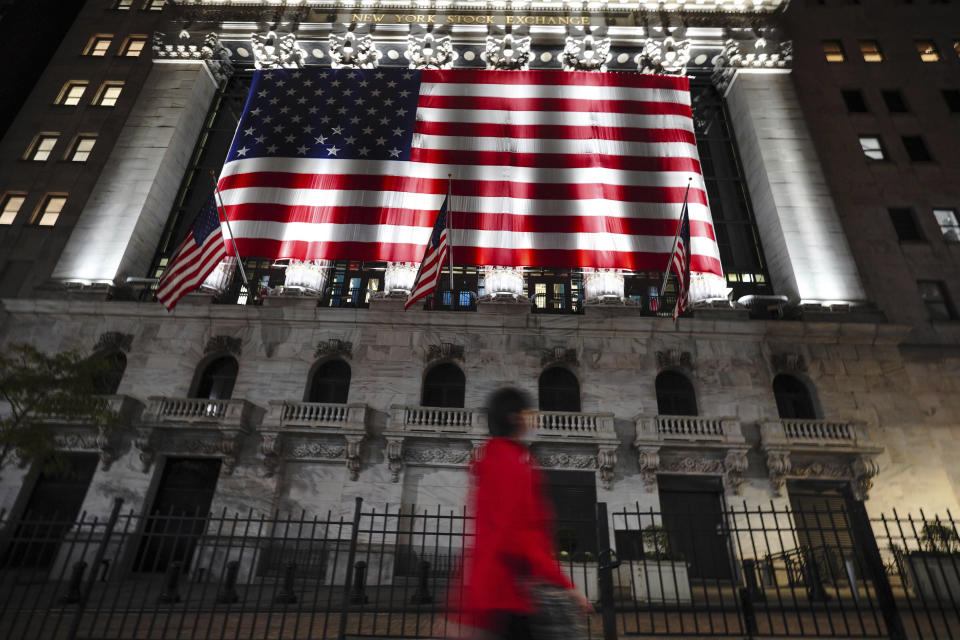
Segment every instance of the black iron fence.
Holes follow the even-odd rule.
[[[304,514],[269,517],[248,514],[188,515],[173,512],[142,517],[117,506],[107,519],[83,516],[75,521],[24,518],[0,521],[0,638],[112,639],[211,638],[217,639],[389,637],[436,638],[459,636],[462,632],[448,605],[457,600],[464,549],[469,547],[470,521],[461,510],[365,507],[358,501],[354,509],[318,516]],[[869,520],[861,503],[849,502],[808,509],[731,507],[678,513],[619,507],[608,515],[605,504],[597,505],[599,517],[584,514],[597,531],[596,546],[574,547],[560,540],[562,568],[597,606],[586,622],[592,638],[660,636],[960,638],[960,538],[954,518],[891,515]],[[561,526],[561,530],[582,530],[585,521]]]

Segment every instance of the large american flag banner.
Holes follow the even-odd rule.
[[[447,188],[447,174],[453,174],[451,240],[454,261],[458,264],[557,267],[597,267],[663,271],[667,267],[688,179],[694,178],[689,196],[692,270],[721,277],[720,260],[697,153],[687,77],[636,74],[550,71],[418,70],[385,68],[256,71],[241,120],[218,184],[241,255],[271,258],[420,261]]]

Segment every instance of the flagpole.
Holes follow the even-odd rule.
[[[448,174],[448,187],[446,199],[447,205],[447,222],[448,230],[447,237],[449,257],[450,277],[451,301],[453,303],[454,287],[454,273],[453,252],[452,233],[453,229],[452,220],[452,204],[451,200],[452,184],[452,174]]]
[[[210,174],[212,175],[215,191],[215,195],[219,202],[219,208],[223,215],[235,252],[236,260],[241,272],[242,280],[248,291],[253,298],[257,298],[259,292],[254,292],[251,288],[248,280],[246,276],[241,257],[235,239],[225,207],[223,204],[222,195],[219,190],[215,172],[211,170]]]
[[[668,262],[665,269],[663,281],[658,297],[662,298],[668,281],[670,269],[670,264],[673,259],[681,229],[684,215],[689,213],[687,212],[688,202],[688,196],[692,177],[689,177],[681,210],[681,214],[678,223],[675,235],[668,258]]]

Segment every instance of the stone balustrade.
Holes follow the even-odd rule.
[[[537,439],[550,438],[577,439],[593,440],[598,439],[616,439],[616,434],[614,430],[613,413],[596,413],[545,411],[537,411],[530,414],[530,418]]]
[[[855,426],[849,422],[834,422],[822,420],[797,420],[782,420],[784,435],[791,441],[823,440],[828,441],[855,441]]]
[[[740,422],[734,418],[668,415],[657,415],[655,416],[638,416],[635,420],[637,446],[663,444],[671,442],[688,443],[713,443],[733,445],[742,445],[745,441],[743,436]]]
[[[775,421],[768,421],[761,423],[761,438],[764,448],[782,447],[793,449],[799,448],[812,449],[854,449],[865,445],[870,446],[866,440],[866,435],[855,421],[834,421],[818,419],[783,419]]]
[[[143,423],[150,425],[163,425],[172,426],[183,424],[234,426],[245,429],[249,428],[253,405],[245,400],[234,399],[226,400],[152,396],[149,400],[148,407],[144,414]]]
[[[486,412],[481,409],[448,408],[394,405],[391,409],[390,429],[405,432],[438,433],[475,433],[483,436],[487,433]]]
[[[304,428],[308,429],[323,428],[331,428],[341,430],[364,429],[368,413],[367,405],[356,403],[352,404],[285,401],[271,401],[268,415],[264,424],[285,430]]]

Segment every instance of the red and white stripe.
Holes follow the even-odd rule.
[[[447,174],[453,174],[454,186],[449,209],[457,212],[452,237],[454,263],[524,266],[586,266],[661,271],[670,254],[688,178],[693,178],[689,196],[691,271],[723,275],[697,151],[687,78],[638,74],[547,71],[510,72],[456,69],[423,71],[411,161],[378,161],[292,158],[238,159],[224,166],[219,185],[241,255],[277,258],[419,261],[447,187]]]
[[[156,297],[168,311],[172,310],[183,296],[199,287],[207,277],[226,256],[226,249],[222,231],[218,229],[208,234],[202,245],[197,246],[191,229],[173,257],[159,282]]]
[[[421,265],[412,289],[405,304],[405,309],[409,308],[412,304],[428,295],[436,290],[443,267],[447,259],[449,249],[448,240],[448,229],[444,229],[441,233],[439,246],[436,250],[428,243],[426,251],[422,259]]]
[[[671,270],[677,275],[677,299],[673,313],[673,321],[677,321],[679,314],[683,313],[686,307],[688,293],[687,290],[687,283],[689,276],[686,266],[687,262],[686,250],[683,236],[677,238],[677,245],[671,259]]]

